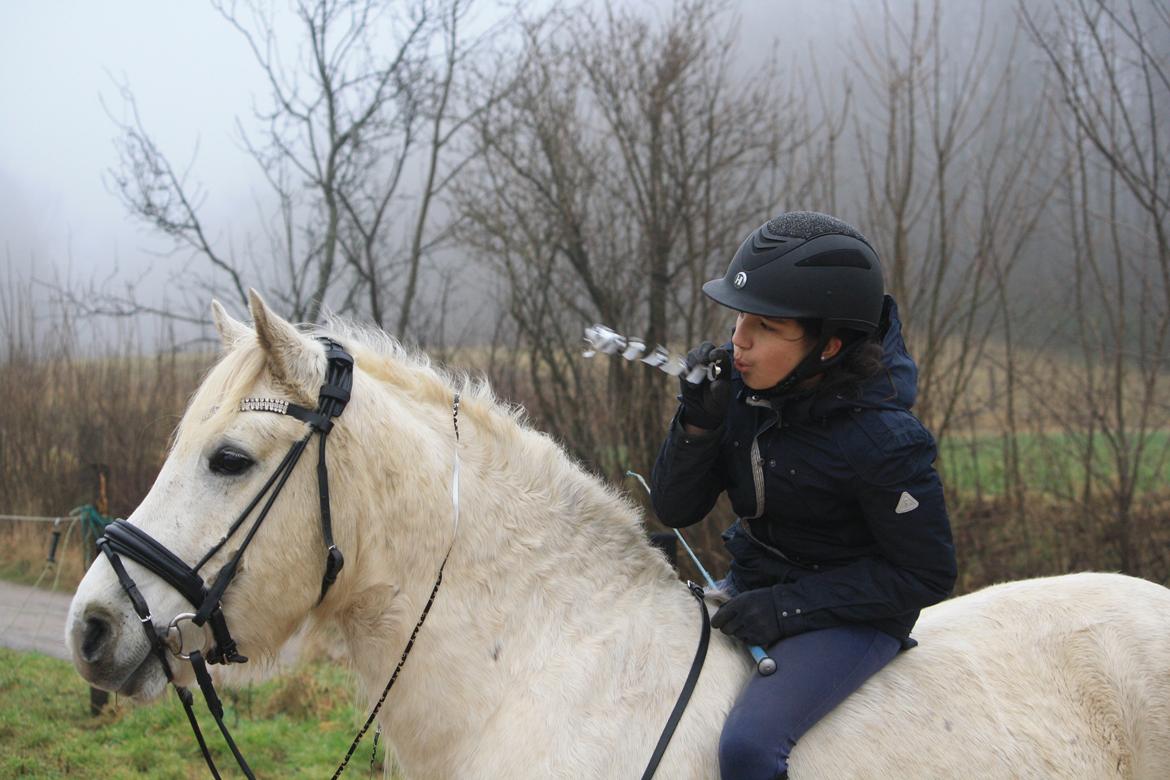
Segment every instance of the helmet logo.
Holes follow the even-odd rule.
[[[747,274],[743,271],[739,271],[736,275],[733,281],[733,286],[737,289],[741,289],[747,284]]]

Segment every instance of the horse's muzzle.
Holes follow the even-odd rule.
[[[160,694],[165,687],[166,678],[137,626],[99,606],[89,606],[71,620],[67,639],[72,652],[74,664],[81,676],[95,687],[138,699],[150,699]]]

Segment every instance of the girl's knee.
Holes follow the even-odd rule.
[[[788,748],[782,740],[778,743],[766,735],[757,733],[746,723],[739,720],[733,710],[722,732],[719,745],[719,760],[721,777],[734,780],[774,780],[783,776],[787,768]]]

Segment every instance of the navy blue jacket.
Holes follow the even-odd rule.
[[[942,486],[933,465],[937,453],[933,437],[910,411],[916,396],[917,369],[903,342],[896,306],[887,298],[888,321],[883,336],[885,372],[866,382],[857,397],[820,397],[806,393],[771,399],[756,395],[733,369],[733,395],[723,427],[701,435],[687,434],[680,424],[681,407],[674,417],[652,473],[652,505],[661,521],[674,528],[702,521],[725,490],[739,519],[723,535],[735,584],[742,591],[773,586],[783,636],[849,623],[865,623],[905,640],[923,608],[949,596],[958,570]]]

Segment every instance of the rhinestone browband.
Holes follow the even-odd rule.
[[[259,411],[272,412],[280,414],[286,414],[288,410],[289,401],[280,399],[265,398],[257,397],[246,397],[240,401],[239,409],[241,412],[252,411]]]

